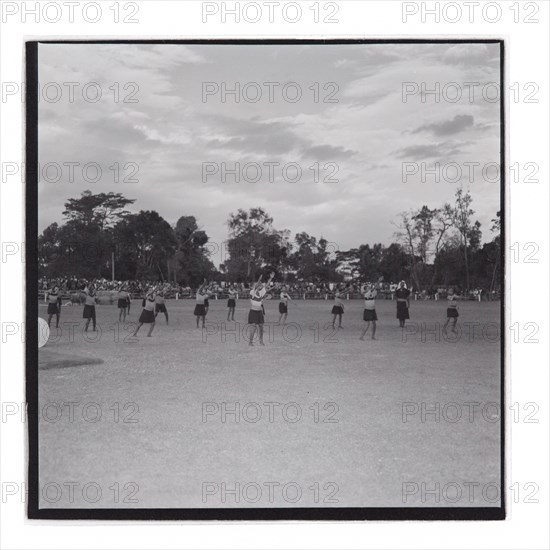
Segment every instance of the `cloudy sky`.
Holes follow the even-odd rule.
[[[462,184],[470,189],[485,238],[490,239],[490,220],[499,208],[500,185],[492,168],[484,173],[482,167],[499,161],[499,105],[491,100],[500,79],[498,44],[258,45],[87,45],[43,44],[39,46],[39,81],[44,98],[39,102],[39,164],[55,163],[64,169],[56,173],[51,164],[39,183],[39,231],[54,221],[62,222],[63,203],[87,189],[97,192],[115,191],[137,200],[130,210],[156,210],[173,225],[181,215],[194,215],[215,243],[227,239],[227,216],[239,208],[266,207],[277,228],[323,236],[343,250],[364,243],[392,243],[397,213],[426,204],[432,208],[454,199],[456,170],[450,166],[437,183],[433,175],[411,175],[403,182],[403,166],[431,169],[456,162],[462,171]],[[256,183],[253,164],[238,183],[230,173],[223,182],[220,172],[203,177],[204,163],[230,168],[256,162],[262,169],[262,178]],[[452,83],[478,82],[480,86],[462,88],[462,98],[455,102],[456,86],[446,87],[447,98],[421,94],[422,82],[430,89]],[[219,93],[203,97],[204,85],[245,89],[250,101]],[[91,168],[88,182],[82,175],[82,165],[95,162],[102,167],[102,176],[94,184],[95,171]],[[286,101],[281,88],[290,81],[298,84],[303,97],[292,103],[297,87],[288,85]],[[299,181],[292,182],[297,172],[290,166],[283,176],[282,166],[296,162],[303,172]],[[90,99],[102,88],[99,101],[83,100],[84,86]],[[77,163],[72,183],[70,170],[62,163]],[[321,168],[318,182],[312,169],[316,162]],[[273,182],[269,182],[269,166],[263,163],[273,163]],[[403,99],[404,82],[412,93]],[[115,162],[119,164],[119,181],[115,181]],[[260,89],[261,99],[252,102]],[[68,94],[73,85],[74,101]]]

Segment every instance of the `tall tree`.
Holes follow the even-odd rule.
[[[55,277],[70,274],[80,277],[93,278],[102,276],[105,272],[107,257],[107,253],[110,249],[110,233],[101,231],[96,224],[84,224],[80,221],[72,220],[60,226],[55,223],[47,227],[38,239],[38,253],[39,267],[43,273],[50,277]]]
[[[454,212],[452,207],[449,203],[445,203],[444,206],[436,211],[433,221],[434,238],[433,245],[433,265],[432,278],[430,284],[430,288],[434,288],[438,279],[439,274],[438,269],[439,263],[435,261],[441,249],[447,245],[450,231],[454,223]]]
[[[425,262],[427,251],[427,239],[431,237],[432,232],[430,223],[428,217],[432,215],[430,210],[426,208],[421,215],[422,209],[418,211],[404,211],[399,214],[400,221],[396,225],[398,229],[395,235],[407,253],[410,270],[410,274],[416,288],[421,289],[422,287],[420,274],[421,268],[419,264]]]
[[[236,214],[231,213],[227,223],[229,230],[229,238],[227,242],[228,257],[224,264],[228,277],[232,280],[248,280],[256,278],[259,271],[278,271],[286,255],[288,231],[277,231],[273,225],[273,219],[261,206],[247,210],[239,209]]]
[[[108,267],[114,246],[113,237],[113,227],[130,213],[124,209],[128,204],[132,204],[135,200],[126,198],[120,193],[104,193],[94,194],[87,189],[77,198],[69,198],[65,204],[64,214],[67,223],[61,225],[53,224],[45,230],[38,240],[40,262],[43,269],[52,276],[70,273],[80,277],[90,278],[110,275]]]
[[[216,271],[214,266],[210,259],[206,246],[209,240],[206,232],[199,227],[195,216],[181,216],[176,224],[175,233],[177,245],[177,251],[175,255],[176,263],[176,279],[180,282],[192,286],[198,286],[204,278],[211,278]]]
[[[456,190],[455,197],[455,217],[454,224],[460,236],[463,251],[465,274],[465,288],[468,292],[470,285],[469,250],[471,237],[476,243],[477,235],[481,236],[479,229],[480,224],[477,221],[477,226],[472,224],[472,218],[475,212],[471,207],[472,198],[469,192],[460,187]]]
[[[38,238],[37,248],[38,256],[38,265],[40,276],[55,277],[60,266],[58,264],[63,256],[61,247],[59,227],[57,223],[53,223],[44,229],[43,233]]]
[[[70,198],[65,204],[65,210],[63,214],[68,220],[79,222],[85,225],[95,224],[102,230],[108,227],[112,227],[123,218],[130,213],[124,209],[126,206],[135,202],[135,199],[128,199],[121,194],[112,192],[106,193],[93,194],[89,189],[82,193],[80,198],[76,199]]]
[[[296,271],[296,278],[313,282],[330,281],[337,281],[341,280],[341,276],[337,273],[337,268],[339,264],[337,252],[333,254],[329,249],[329,242],[322,237],[318,240],[304,231],[295,235],[294,250],[290,257],[290,263]]]
[[[127,216],[114,227],[114,235],[118,250],[118,255],[122,260],[123,264],[133,267],[134,273],[128,273],[129,277],[137,279],[144,278],[152,280],[165,280],[167,272],[163,268],[174,254],[176,249],[176,240],[172,226],[155,211],[140,211],[139,213]]]
[[[446,245],[450,230],[456,223],[456,212],[450,204],[446,203],[440,208],[431,209],[425,205],[419,209],[401,213],[396,235],[399,241],[404,247],[408,254],[410,266],[410,272],[416,288],[421,289],[426,287],[433,288],[437,280],[439,264],[435,260],[442,248]]]
[[[403,280],[407,280],[410,276],[409,262],[407,253],[399,243],[392,243],[390,246],[383,249],[379,267],[380,272],[386,282],[395,282]]]
[[[357,254],[358,260],[357,267],[359,275],[363,280],[373,281],[379,278],[381,274],[380,265],[383,254],[383,246],[379,242],[371,246],[367,244],[362,244],[357,250]]]
[[[428,257],[430,250],[430,244],[434,236],[435,230],[433,224],[438,211],[437,209],[431,209],[425,205],[422,208],[415,212],[411,213],[411,219],[417,242],[415,248],[414,252],[424,264],[428,264]]]
[[[495,234],[492,242],[493,248],[487,255],[488,261],[494,264],[491,280],[490,289],[491,293],[495,288],[497,279],[496,275],[501,266],[501,212],[498,211],[495,218],[491,220],[492,222],[491,232]]]

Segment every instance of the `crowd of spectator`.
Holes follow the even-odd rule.
[[[121,286],[125,286],[132,298],[140,298],[144,296],[147,290],[153,286],[162,290],[167,299],[187,299],[195,297],[196,288],[179,284],[175,282],[163,282],[153,283],[143,280],[114,281],[102,278],[91,280],[71,276],[51,279],[44,277],[39,280],[39,294],[43,296],[47,291],[57,286],[64,298],[79,302],[83,291],[87,286],[93,283],[99,296],[104,295],[113,295]],[[318,283],[302,281],[288,283],[275,283],[275,291],[285,288],[293,299],[331,299],[336,289],[343,290],[349,299],[361,298],[361,287],[365,282],[353,281],[345,283]],[[213,297],[221,299],[227,298],[229,288],[233,289],[241,298],[248,298],[250,283],[235,283],[213,282],[209,284],[209,290]],[[466,292],[459,288],[454,287],[455,293],[464,300],[496,300],[500,298],[499,293],[479,288],[473,289]],[[446,298],[449,288],[443,286],[428,290],[421,291],[410,286],[412,300],[436,300]],[[377,291],[377,298],[393,300],[397,282],[372,282]]]

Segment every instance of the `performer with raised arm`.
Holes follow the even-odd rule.
[[[237,292],[234,290],[232,286],[228,288],[228,303],[227,301],[228,312],[227,321],[231,321],[230,320],[234,321],[235,310],[236,306]]]
[[[126,315],[128,316],[130,315],[131,301],[131,293],[130,289],[126,284],[127,296],[127,310]]]
[[[361,336],[359,339],[363,341],[372,321],[372,334],[371,338],[375,341],[376,326],[377,316],[375,308],[375,300],[377,292],[372,284],[369,284],[361,286],[361,293],[364,299],[364,306],[363,319],[366,323]]]
[[[48,307],[47,311],[48,315],[48,327],[50,327],[52,317],[56,314],[56,328],[59,328],[60,315],[61,303],[61,297],[60,292],[58,286],[54,286],[51,290],[47,291],[47,295]]]
[[[333,307],[331,312],[333,315],[332,328],[336,328],[335,327],[336,318],[338,317],[338,321],[339,323],[338,328],[343,330],[342,321],[342,316],[344,313],[344,305],[343,300],[345,292],[345,289],[341,291],[337,286],[334,292],[334,297],[335,303]]]
[[[451,331],[455,334],[457,334],[456,328],[457,320],[459,316],[458,309],[457,297],[455,293],[453,288],[451,288],[448,294],[447,299],[448,302],[447,307],[447,319],[443,327],[444,334],[447,334],[447,327],[452,318],[452,324]]]
[[[164,291],[162,290],[158,291],[155,297],[155,320],[159,312],[164,313],[166,320],[166,324],[169,325],[169,317],[165,303]]]
[[[394,294],[397,300],[397,311],[396,316],[399,320],[399,325],[402,329],[405,325],[405,320],[409,319],[410,296],[411,292],[406,286],[405,281],[402,280],[399,285]]]
[[[211,283],[207,286],[206,291],[206,297],[204,301],[205,311],[205,319],[208,314],[209,308],[209,298],[213,297],[216,293],[214,290],[213,283]]]
[[[199,320],[202,319],[202,329],[205,325],[205,320],[207,311],[206,309],[205,302],[208,298],[209,295],[207,289],[207,282],[206,277],[203,282],[197,291],[196,296],[196,305],[194,310],[194,314],[196,317],[196,327],[199,328]]]
[[[97,299],[95,288],[95,286],[92,282],[90,285],[86,287],[84,291],[85,295],[85,303],[83,313],[83,318],[87,320],[85,327],[85,332],[87,332],[89,327],[90,321],[93,321],[93,331],[96,331],[96,311],[95,306]]]
[[[279,309],[280,316],[277,325],[280,325],[282,320],[285,326],[288,313],[288,301],[289,301],[296,305],[288,293],[288,287],[284,286],[282,289],[280,294]]]
[[[129,311],[129,293],[125,284],[124,284],[119,287],[117,294],[117,304],[119,311],[119,322],[125,322],[127,313],[127,308]]]
[[[249,341],[249,346],[253,346],[253,340],[257,329],[259,332],[259,339],[260,345],[264,346],[263,337],[264,314],[263,301],[272,297],[267,292],[272,286],[272,281],[275,274],[271,273],[269,280],[264,284],[261,283],[262,276],[260,276],[257,282],[252,287],[250,293],[250,298],[251,308],[248,317],[248,323],[254,326],[253,327]]]

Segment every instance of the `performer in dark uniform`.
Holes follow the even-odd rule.
[[[209,294],[205,289],[208,283],[205,278],[202,284],[197,291],[196,296],[196,305],[194,310],[194,314],[196,317],[196,325],[199,329],[199,321],[202,317],[202,329],[205,325],[205,320],[207,311],[206,309],[205,302],[208,298]]]
[[[279,310],[280,316],[277,325],[280,325],[282,320],[285,326],[288,313],[288,300],[294,304],[294,302],[288,293],[288,289],[285,285],[281,291],[280,296],[279,306]]]
[[[228,313],[227,319],[228,321],[232,320],[235,321],[234,317],[236,305],[237,292],[236,294],[236,292],[232,287],[228,288],[228,303],[227,301]]]
[[[409,315],[410,300],[409,299],[411,291],[406,287],[405,281],[401,281],[398,288],[394,294],[397,300],[397,312],[396,316],[399,320],[399,326],[404,328],[405,324],[405,320],[410,318]]]
[[[263,305],[263,300],[272,298],[267,292],[271,288],[273,279],[275,274],[271,273],[270,277],[267,283],[263,285],[261,283],[261,276],[251,289],[250,294],[250,300],[251,308],[248,317],[248,323],[254,325],[249,340],[249,346],[253,346],[253,340],[257,329],[259,332],[259,339],[260,345],[264,346],[263,337],[264,316],[265,312]]]
[[[117,293],[117,306],[119,310],[119,321],[125,322],[126,317],[127,313],[127,308],[129,311],[129,294],[127,290],[126,285],[122,285],[119,289]]]
[[[375,308],[375,300],[377,292],[372,285],[363,285],[361,288],[361,293],[364,298],[364,306],[363,319],[366,323],[365,327],[359,340],[363,340],[372,322],[373,326],[372,331],[372,339],[375,340],[376,326],[377,316]]]
[[[61,303],[61,297],[59,291],[59,287],[55,286],[48,294],[48,311],[47,309],[48,317],[48,327],[50,327],[51,320],[54,314],[56,315],[56,328],[59,328],[60,313]]]
[[[169,318],[167,310],[165,303],[165,300],[163,291],[161,290],[156,294],[155,301],[155,320],[159,312],[163,312],[165,314],[166,322],[168,325],[169,323]]]
[[[204,318],[205,316],[205,319],[208,314],[209,308],[209,298],[213,296],[213,293],[211,288],[209,284],[207,287],[205,292],[206,296],[204,300],[205,313]]]
[[[152,334],[155,324],[155,295],[154,291],[150,291],[143,300],[142,303],[143,310],[138,320],[138,325],[135,331],[133,336],[137,336],[139,330],[143,324],[150,324],[151,326],[147,335],[149,338]]]
[[[93,321],[93,331],[96,331],[96,311],[95,306],[97,299],[95,291],[95,287],[92,283],[84,289],[85,297],[85,303],[83,313],[83,318],[87,320],[85,327],[85,332],[87,332],[89,327],[90,321]]]
[[[453,321],[452,324],[451,331],[456,334],[457,333],[456,328],[457,320],[459,316],[458,310],[458,306],[454,289],[450,289],[447,299],[448,303],[447,310],[447,319],[443,327],[443,332],[447,335],[447,327],[452,318]]]
[[[338,320],[339,324],[338,328],[343,330],[342,321],[342,317],[344,313],[344,305],[343,301],[344,291],[341,291],[337,288],[334,293],[335,304],[332,309],[331,312],[333,315],[332,328],[335,328],[335,322],[338,315]]]

